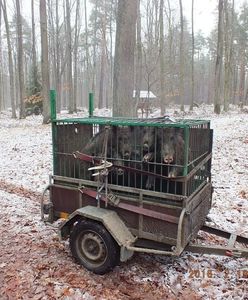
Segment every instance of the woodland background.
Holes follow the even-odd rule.
[[[161,108],[161,114],[165,114],[167,105],[176,103],[181,105],[181,111],[189,104],[191,108],[202,103],[214,104],[214,111],[219,114],[222,108],[227,111],[230,104],[248,105],[247,49],[248,37],[248,4],[245,0],[239,7],[234,0],[216,0],[216,23],[208,36],[201,32],[194,32],[194,0],[192,0],[191,17],[186,18],[183,7],[183,0],[174,1],[166,0],[118,0],[72,0],[30,0],[30,19],[22,17],[25,7],[20,0],[0,0],[0,112],[11,107],[13,118],[24,118],[29,104],[37,103],[43,101],[43,123],[49,121],[49,111],[48,90],[54,88],[57,92],[57,110],[67,109],[70,114],[88,105],[88,93],[93,91],[96,108],[113,108],[113,114],[125,115],[126,105],[134,108],[131,114],[135,115],[139,99],[139,90],[151,91],[157,96],[156,105]],[[126,78],[117,78],[120,67],[125,71]],[[133,90],[136,90],[135,99],[131,99]],[[122,93],[124,101],[118,98]],[[125,51],[120,52],[121,46]],[[120,107],[119,111],[115,106]]]

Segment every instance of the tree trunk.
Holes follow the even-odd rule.
[[[76,113],[77,109],[77,95],[78,71],[77,73],[78,67],[78,41],[80,32],[79,27],[80,29],[78,22],[79,24],[79,16],[80,6],[80,2],[81,1],[77,0],[76,15],[75,23],[75,27],[74,46],[74,75],[73,94],[73,102],[74,106],[73,109]]]
[[[241,60],[239,76],[240,80],[239,85],[239,102],[244,102],[244,97],[245,79],[245,70],[246,66],[245,62],[246,62],[245,52],[245,48],[241,46],[242,48],[242,50],[240,52],[240,58]]]
[[[180,106],[181,111],[184,111],[184,97],[185,99],[184,90],[184,26],[183,13],[182,0],[179,0],[180,10],[180,29],[181,27],[180,34],[180,64],[179,68],[180,72],[179,77],[179,82],[180,98],[181,108]]]
[[[225,40],[225,69],[224,90],[224,111],[228,111],[229,110],[229,106],[231,95],[231,91],[233,87],[232,84],[232,77],[231,79],[232,73],[233,49],[233,43],[234,27],[233,29],[234,23],[234,0],[232,2],[231,15],[231,19],[229,23],[229,15],[228,4],[226,1],[224,2],[225,24],[225,35],[224,33]]]
[[[17,52],[16,54],[13,50],[12,54],[13,52],[13,64],[14,62],[13,69],[14,79],[15,95],[16,103],[17,107],[18,105],[17,99],[19,99],[19,93],[20,95],[19,86],[18,69],[17,63],[18,65],[17,58]]]
[[[41,41],[41,60],[42,80],[42,84],[43,106],[43,124],[49,123],[50,117],[49,94],[50,86],[49,66],[48,53],[48,48],[47,27],[47,17],[46,4],[46,0],[40,0],[40,19]]]
[[[99,2],[95,1],[95,5],[94,10],[95,11],[94,18],[93,30],[94,34],[93,39],[93,66],[92,79],[91,90],[94,94],[95,93],[96,87],[96,51],[97,29],[97,17],[98,3]],[[87,53],[88,55],[88,52]]]
[[[56,38],[55,36],[56,42],[55,40],[56,46],[55,55],[56,59],[56,63],[55,68],[56,66],[55,77],[56,77],[55,80],[57,96],[56,98],[57,100],[57,111],[60,112],[61,110],[62,103],[61,94],[61,78],[62,74],[60,73],[61,65],[60,45],[59,38],[60,27],[59,24],[59,6],[58,1],[60,0],[56,0],[56,10],[55,14],[56,32]]]
[[[41,90],[37,90],[39,85],[38,72],[37,62],[36,47],[36,35],[35,26],[34,7],[34,0],[31,0],[31,4],[32,22],[32,72],[31,76],[33,77],[32,80],[32,81],[34,84],[34,89],[32,89],[33,93],[35,94],[39,92]]]
[[[137,0],[128,0],[124,1],[120,0],[118,1],[117,24],[116,34],[115,53],[114,69],[113,92],[113,116],[126,116],[135,115],[134,109],[131,111],[127,108],[132,108],[134,107],[133,102],[134,73],[134,61],[135,39],[135,33],[137,13]]]
[[[71,29],[71,16],[70,10],[71,10],[69,2],[69,0],[66,0],[66,35],[67,55],[67,75],[68,95],[68,102],[69,100],[68,106],[68,110],[70,114],[74,112],[74,102],[73,95],[72,76],[72,48]]]
[[[164,23],[163,16],[164,4],[164,0],[160,0],[160,7],[159,12],[160,10],[159,16],[160,32],[159,45],[160,65],[160,99],[161,115],[163,116],[165,113],[165,104],[166,106],[165,99],[165,71],[164,52]]]
[[[18,65],[19,86],[19,92],[20,90],[19,98],[20,108],[19,113],[19,117],[20,119],[25,118],[25,113],[24,100],[25,96],[24,77],[24,68],[23,59],[24,55],[23,50],[22,29],[22,19],[20,9],[20,4],[19,0],[16,0],[16,8],[17,28],[17,37],[18,43],[17,47]]]
[[[167,0],[167,6],[168,12],[165,10],[168,21],[168,40],[169,46],[168,44],[169,50],[169,55],[168,59],[169,71],[170,77],[169,75],[168,86],[167,91],[169,95],[165,97],[169,100],[165,101],[168,103],[170,102],[170,97],[173,98],[174,93],[175,95],[174,88],[174,84],[175,64],[175,56],[173,53],[173,30],[172,11],[169,0]]]
[[[33,64],[36,69],[36,61],[37,63],[36,54],[36,46],[35,48],[36,42],[35,27],[34,10],[34,0],[31,0],[31,4],[32,20],[32,54]]]
[[[155,45],[158,49],[159,48],[159,44],[161,42],[159,41],[160,35],[160,20],[159,22],[160,16],[160,7],[161,1],[157,0],[155,0],[154,3],[154,13],[155,17],[154,24],[154,37]],[[163,2],[163,7],[164,5],[164,0]]]
[[[136,78],[135,83],[136,81],[135,92],[135,97],[136,101],[135,106],[135,110],[134,112],[136,117],[137,115],[137,110],[138,104],[140,100],[141,81],[142,79],[142,49],[141,30],[141,23],[140,4],[140,0],[138,0],[137,3],[137,40],[136,44],[137,52],[136,74]]]
[[[104,106],[104,89],[106,74],[105,65],[106,67],[106,49],[107,45],[106,36],[106,8],[102,17],[101,23],[102,23],[101,29],[102,33],[101,48],[101,56],[100,73],[99,92],[99,99],[98,106],[99,108],[103,108]],[[106,6],[106,1],[105,4]]]
[[[113,17],[114,13],[113,8],[113,0],[111,0],[111,9],[110,22],[109,26],[110,42],[110,88],[111,92],[109,96],[112,98],[113,92]],[[112,101],[111,102],[112,104]]]
[[[237,99],[238,95],[237,97],[238,87],[238,72],[239,66],[238,66],[235,64],[233,68],[234,68],[234,72],[232,81],[233,89],[233,100],[232,104],[236,104],[237,103]]]
[[[99,95],[98,108],[103,108],[104,104],[104,88],[105,70],[105,60],[104,47],[102,44],[101,55],[100,73],[99,88]],[[103,40],[102,43],[103,45]]]
[[[89,89],[89,53],[88,36],[88,29],[87,12],[87,7],[86,0],[84,0],[85,16],[84,15],[85,21],[85,40],[86,58],[86,73],[85,80],[86,94],[88,97]]]
[[[195,101],[194,98],[195,97],[194,92],[195,85],[194,74],[194,56],[195,52],[194,37],[194,0],[192,0],[191,20],[192,32],[192,49],[191,64],[191,101],[190,110],[193,111],[194,101]]]
[[[214,91],[215,91],[214,100],[214,111],[216,114],[220,114],[221,90],[221,81],[222,67],[223,47],[223,8],[224,0],[219,0],[218,9],[219,13],[218,24],[218,32],[217,51],[217,55],[215,69],[215,83],[214,81],[215,86]]]

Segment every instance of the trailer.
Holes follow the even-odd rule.
[[[70,118],[60,119],[56,117],[55,91],[51,91],[51,104],[53,151],[53,175],[50,175],[49,185],[44,191],[41,203],[42,220],[52,223],[59,219],[64,219],[58,228],[61,239],[69,238],[71,252],[77,262],[96,274],[103,274],[114,268],[119,262],[123,262],[131,258],[134,252],[140,252],[164,255],[178,256],[185,250],[197,252],[248,257],[248,248],[235,248],[235,241],[248,245],[248,239],[206,225],[205,221],[211,207],[212,197],[211,168],[213,131],[210,127],[210,121],[202,120],[175,120],[167,116],[159,118],[147,119],[110,118],[89,116],[85,118]],[[200,229],[228,239],[228,243],[225,247],[219,246],[194,245],[190,242],[196,237]],[[49,198],[45,202],[44,197],[49,190]]]

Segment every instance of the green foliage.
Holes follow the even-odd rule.
[[[244,3],[241,9],[241,12],[239,16],[239,27],[238,25],[239,33],[239,39],[241,44],[243,45],[247,45],[248,41],[248,4],[246,3]]]
[[[38,69],[36,65],[32,65],[30,69],[29,78],[29,80],[26,86],[26,93],[27,97],[25,100],[25,102],[26,114],[29,115],[33,113],[38,114],[42,112],[43,104],[43,99],[41,95],[41,91],[42,87],[40,81],[40,75],[38,71]]]
[[[38,68],[36,65],[32,65],[30,69],[29,78],[28,82],[26,86],[27,86],[26,91],[26,93],[28,97],[36,94],[40,92],[41,92],[42,87],[41,84],[40,75],[38,69]]]
[[[115,12],[116,12],[117,1],[115,0],[107,0],[103,1],[99,0],[91,0],[93,7],[90,17],[89,28],[91,33],[92,39],[96,39],[91,42],[94,44],[100,44],[100,43],[102,36],[102,31],[104,23],[105,23],[107,31],[111,30],[110,29],[110,25],[111,21],[113,22],[116,18]],[[93,34],[94,32],[95,30],[95,34]]]
[[[23,43],[23,47],[24,53],[28,55],[29,56],[31,56],[31,48],[32,50],[31,43],[31,39],[32,31],[30,26],[26,20],[22,17],[22,29]],[[11,40],[14,47],[17,47],[16,43],[17,39],[17,34],[16,25],[17,27],[16,15],[14,14],[11,22],[9,23],[10,35]]]

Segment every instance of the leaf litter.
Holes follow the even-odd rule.
[[[48,175],[52,173],[52,160],[51,129],[49,125],[41,125],[41,116],[31,116],[23,120],[11,120],[9,113],[0,113],[0,185],[1,209],[0,213],[1,235],[0,258],[0,299],[7,299],[105,299],[248,299],[247,278],[242,277],[242,271],[248,270],[248,263],[246,259],[196,254],[185,252],[178,258],[141,254],[135,254],[131,260],[115,268],[111,273],[101,276],[94,275],[76,264],[70,254],[68,242],[59,242],[55,226],[49,226],[41,222],[39,203],[42,191],[48,183]],[[212,225],[248,237],[248,231],[248,142],[248,114],[241,113],[233,106],[231,112],[217,116],[212,114],[212,106],[203,105],[192,113],[187,113],[184,117],[210,119],[214,134],[212,170],[212,179],[214,187],[213,204],[209,216]],[[200,231],[199,241],[207,243],[222,244],[222,240]],[[176,107],[169,107],[168,114],[180,116]],[[109,116],[111,112],[105,109],[95,111],[99,115]],[[152,116],[158,116],[160,112],[155,110]]]

